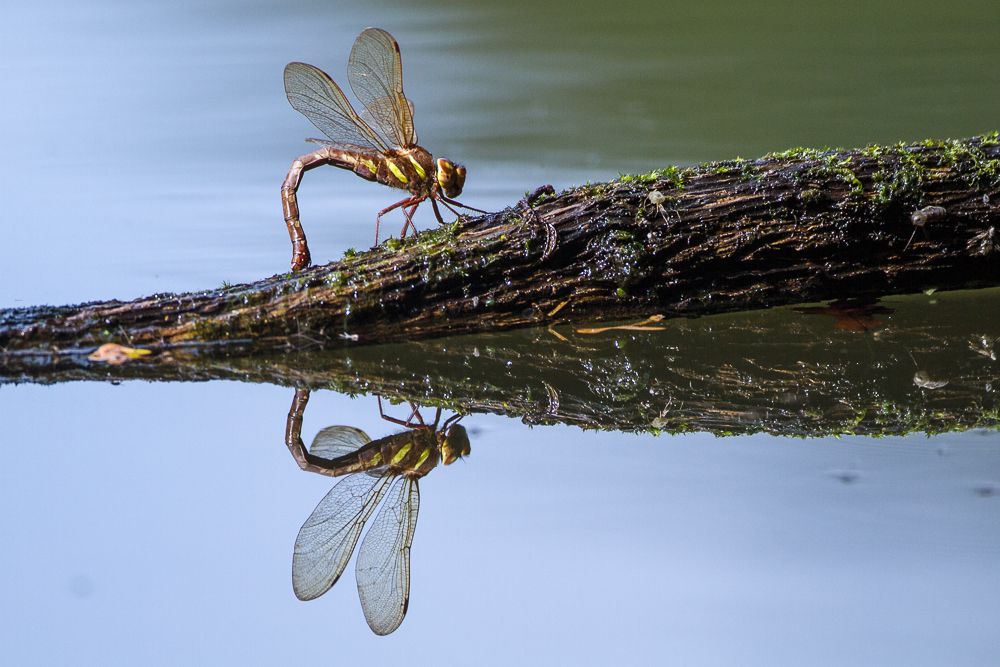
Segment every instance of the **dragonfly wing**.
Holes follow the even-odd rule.
[[[362,119],[371,127],[379,129],[380,134],[387,143],[404,148],[418,144],[416,132],[412,127],[413,103],[406,99],[409,110],[411,129],[407,132],[401,132],[394,128],[397,122],[397,114],[395,102],[388,98],[383,97],[368,103],[361,115]]]
[[[300,529],[295,542],[292,567],[293,589],[297,597],[302,600],[316,599],[334,585],[344,571],[366,522],[389,488],[392,478],[385,477],[377,478],[362,474],[355,474],[347,477],[337,484],[320,502]]]
[[[401,55],[398,43],[388,32],[377,28],[368,28],[359,35],[355,42],[349,59],[348,76],[352,91],[365,107],[364,116],[380,131],[381,135],[398,147],[405,148],[416,145],[417,138],[413,122],[413,107],[403,92]]]
[[[363,430],[349,426],[329,426],[319,431],[309,448],[310,454],[324,459],[331,460],[356,451],[372,440]]]
[[[357,114],[338,85],[323,71],[311,65],[293,61],[287,65],[284,72],[284,83],[287,97],[292,107],[304,115],[337,146],[355,150],[374,150],[382,152],[388,149],[386,142]]]
[[[376,635],[385,635],[394,631],[401,623],[407,611],[410,585],[410,551],[419,509],[419,487],[417,481],[400,477],[393,485],[388,498],[365,537],[360,549],[356,566],[356,573],[359,595],[367,622]]]

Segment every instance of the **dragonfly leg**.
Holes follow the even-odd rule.
[[[293,271],[297,271],[309,265],[311,258],[304,232],[299,219],[299,209],[297,201],[297,192],[303,173],[317,167],[327,164],[333,164],[339,167],[353,169],[353,165],[337,159],[331,155],[327,147],[294,159],[281,187],[281,196],[284,219],[287,227],[292,246],[292,258],[291,267]]]
[[[448,428],[453,425],[456,424],[463,419],[464,415],[456,413],[450,417],[445,420],[442,430],[447,431]]]
[[[446,207],[449,211],[458,217],[461,217],[462,214],[453,207],[446,202],[442,200],[441,199],[441,204]]]
[[[484,214],[488,214],[489,212],[473,207],[464,204],[439,193],[438,198],[444,203],[463,208],[476,212]]]
[[[395,203],[379,211],[376,218],[376,225],[375,246],[378,246],[380,223],[382,216],[398,208],[409,206],[413,204],[421,202],[426,197],[418,196],[412,196]]]
[[[443,225],[447,224],[444,220],[441,214],[437,204],[437,198],[432,196],[431,202],[435,215],[439,223]]]
[[[408,227],[412,229],[414,234],[417,232],[416,227],[412,220],[412,217],[420,203],[419,201],[408,208],[403,208],[404,215],[406,219],[403,226],[400,237],[405,238],[407,229]]]
[[[413,428],[415,426],[411,422],[412,419],[416,410],[412,402],[410,403],[412,411],[405,421],[385,414],[383,408],[381,397],[377,396],[380,415],[381,418],[387,421],[409,428]]]
[[[419,406],[412,401],[408,401],[412,409],[410,416],[407,421],[407,425],[414,428],[418,426],[425,426],[422,416],[419,412]],[[411,422],[415,417],[417,422]]]
[[[454,200],[452,200],[439,194],[437,198],[441,203],[444,206],[453,214],[460,218],[463,215],[453,207],[457,206],[481,213],[488,213],[481,210],[466,206]],[[439,220],[442,224],[446,224],[440,218],[440,213],[439,216]]]

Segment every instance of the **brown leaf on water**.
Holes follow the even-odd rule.
[[[582,334],[597,334],[609,331],[615,331],[619,330],[626,331],[660,331],[665,330],[665,327],[653,326],[647,326],[653,323],[658,322],[663,320],[665,316],[661,314],[656,314],[642,321],[632,324],[593,328],[587,328],[577,329],[576,332]]]
[[[88,356],[88,360],[106,363],[110,365],[121,365],[130,361],[138,359],[151,354],[152,350],[126,347],[115,343],[108,343],[102,345],[94,352]]]

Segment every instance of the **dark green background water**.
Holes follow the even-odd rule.
[[[14,664],[274,664],[279,662],[454,664],[992,664],[996,660],[1000,561],[1000,508],[995,497],[976,493],[1000,479],[1000,444],[996,433],[978,432],[924,439],[790,441],[770,438],[645,437],[526,427],[497,417],[470,417],[474,451],[468,462],[427,477],[413,555],[413,596],[408,617],[396,635],[377,639],[364,624],[350,574],[317,603],[299,603],[292,594],[289,573],[294,533],[331,482],[298,471],[281,442],[289,390],[236,384],[154,385],[0,386],[0,503],[3,662]],[[316,132],[284,99],[280,71],[290,59],[314,63],[343,81],[350,44],[364,26],[386,27],[401,43],[407,94],[414,100],[421,144],[470,167],[465,202],[488,209],[508,205],[542,182],[565,186],[671,164],[756,155],[797,145],[845,145],[974,135],[1000,126],[1000,8],[993,2],[691,3],[197,2],[141,3],[29,3],[5,10],[0,25],[0,307],[130,296],[245,281],[285,270],[290,255],[277,192],[288,165]],[[396,194],[333,169],[307,174],[300,196],[304,224],[318,262],[370,243],[372,217]],[[305,418],[308,435],[331,423],[351,423],[384,435],[373,399],[318,394]],[[858,484],[838,482],[843,470],[857,471]]]

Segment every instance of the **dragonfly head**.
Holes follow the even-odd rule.
[[[436,179],[438,184],[446,196],[450,198],[456,198],[461,195],[464,186],[466,174],[466,169],[463,165],[457,164],[445,158],[438,158],[436,161],[437,166]]]
[[[465,428],[459,424],[454,424],[443,434],[439,434],[441,454],[443,463],[448,465],[461,458],[471,453],[471,446],[467,432]]]

